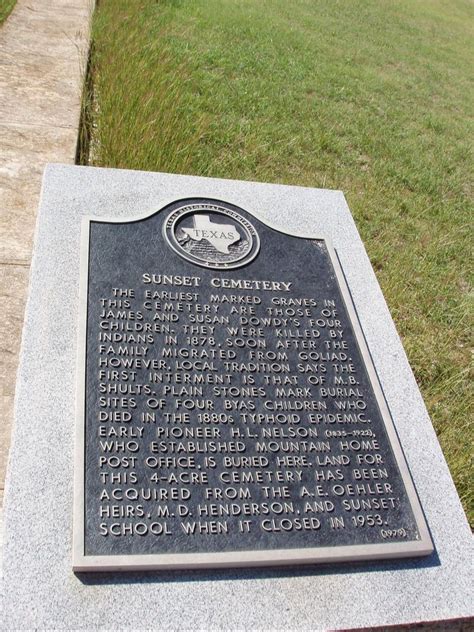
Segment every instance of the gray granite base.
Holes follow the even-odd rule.
[[[399,339],[342,192],[152,173],[52,165],[46,169],[39,215],[16,396],[15,426],[7,481],[5,505],[3,629],[291,629],[345,629],[461,619],[473,616],[472,593],[472,538],[462,507]],[[161,207],[166,201],[187,196],[217,197],[254,212],[284,229],[303,233],[307,227],[331,239],[338,254],[436,546],[436,552],[428,558],[355,564],[240,570],[73,574],[71,564],[74,442],[74,409],[79,266],[80,220],[85,215],[129,218]]]

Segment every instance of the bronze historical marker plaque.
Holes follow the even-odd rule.
[[[431,540],[335,251],[325,239],[305,239],[276,230],[244,210],[224,201],[195,198],[176,201],[146,218],[125,222],[88,219],[84,222],[77,433],[74,568],[80,570],[149,569],[290,564],[427,555],[433,550]]]

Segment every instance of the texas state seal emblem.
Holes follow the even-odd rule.
[[[242,216],[234,206],[224,202],[205,199],[197,201],[193,199],[192,203],[183,200],[183,204],[175,208],[166,219],[164,223],[164,234],[171,248],[185,259],[197,265],[213,269],[231,269],[244,266],[255,258],[260,248],[260,242],[256,229],[246,218]]]

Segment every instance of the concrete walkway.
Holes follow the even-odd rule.
[[[0,369],[1,391],[0,414],[0,505],[3,500],[4,481],[10,438],[16,374],[35,225],[35,218],[40,192],[42,172],[47,162],[74,163],[77,142],[82,84],[87,58],[90,19],[94,0],[19,0],[12,13],[0,28],[0,305],[2,316],[0,320]]]

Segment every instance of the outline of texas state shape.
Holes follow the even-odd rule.
[[[240,235],[234,226],[230,224],[218,224],[211,221],[209,215],[197,214],[192,216],[193,222],[193,228],[182,228],[183,232],[195,241],[207,240],[216,250],[224,254],[229,254],[229,246],[241,239]]]

